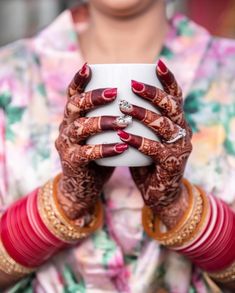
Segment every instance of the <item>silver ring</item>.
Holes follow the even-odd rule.
[[[178,131],[177,135],[173,138],[169,140],[165,140],[165,143],[171,143],[175,142],[184,137],[186,137],[186,130],[177,125],[178,129]]]

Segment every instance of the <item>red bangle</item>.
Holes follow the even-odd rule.
[[[37,248],[37,252],[38,250],[42,250],[50,248],[52,245],[44,241],[39,237],[35,231],[36,231],[33,226],[33,221],[30,219],[29,221],[29,213],[27,218],[26,216],[23,221],[20,221],[19,219],[19,225],[21,225],[20,229],[21,228],[26,239],[28,238],[29,243],[30,243],[29,245],[34,247]],[[25,215],[26,213],[26,206],[24,205],[22,205],[19,210],[18,218],[20,219],[24,213]],[[30,237],[27,236],[30,235]]]
[[[194,233],[194,235],[181,245],[169,245],[166,241],[163,243],[163,236],[159,236],[159,232],[154,225],[154,221],[151,216],[145,215],[143,223],[145,230],[152,232],[151,236],[158,240],[160,239],[161,243],[168,246],[172,249],[183,254],[189,258],[190,260],[201,268],[211,273],[220,271],[224,271],[233,264],[234,278],[235,280],[235,215],[226,203],[219,199],[210,195],[207,196],[201,188],[197,187],[202,198],[206,198],[209,203],[208,208],[202,210],[206,211],[206,215],[202,217],[198,225],[203,228]],[[192,187],[191,190],[195,198],[198,196]],[[171,230],[164,233],[165,237],[167,237]],[[231,268],[228,273],[231,275]],[[222,273],[218,273],[220,278]],[[178,238],[182,235],[178,234]]]
[[[220,245],[219,249],[216,247],[212,247],[212,250],[208,253],[205,255],[201,255],[203,256],[194,262],[199,265],[200,265],[200,267],[207,271],[212,272],[226,268],[228,266],[234,261],[235,257],[235,229],[233,229],[233,232],[226,239],[226,241],[223,241],[224,245]],[[233,218],[232,221],[234,227],[235,225],[235,221]],[[218,239],[219,243],[221,239]]]
[[[23,236],[22,232],[23,231],[19,229],[19,220],[17,217],[18,209],[20,205],[21,204],[25,204],[25,198],[24,200],[20,202],[16,205],[14,211],[13,209],[9,209],[7,213],[6,219],[6,223],[9,234],[9,237],[14,248],[19,251],[19,252],[24,258],[27,263],[27,259],[29,259],[29,260],[34,257],[34,253],[33,255],[34,250],[30,250],[30,247],[28,247],[27,243]],[[37,255],[35,252],[35,256]],[[30,266],[30,264],[27,265]]]
[[[179,248],[176,250],[182,253],[186,256],[190,258],[194,263],[203,269],[209,272],[213,272],[224,269],[233,263],[235,259],[235,216],[232,210],[224,202],[217,198],[211,196],[207,196],[210,201],[211,209],[211,216],[207,226],[205,227],[203,232],[200,236],[195,239],[193,243],[185,247]]]
[[[8,274],[19,276],[24,275],[34,270],[51,256],[63,248],[74,245],[80,239],[88,235],[101,226],[103,217],[102,208],[99,202],[95,208],[95,212],[92,220],[88,227],[79,228],[62,214],[56,202],[56,191],[52,181],[48,181],[43,188],[35,190],[27,196],[22,198],[10,206],[2,215],[0,229],[0,270]],[[56,183],[59,177],[56,177]]]
[[[63,247],[64,243],[50,232],[40,218],[37,207],[37,200],[38,190],[36,190],[29,195],[21,199],[8,208],[1,218],[1,229],[0,236],[3,244],[10,257],[11,257],[18,263],[29,268],[36,267],[43,263],[47,259],[60,248]]]
[[[34,230],[37,235],[48,245],[55,248],[55,249],[63,246],[65,244],[64,243],[49,231],[49,230],[42,220],[38,210],[38,192],[33,198],[29,198],[26,206],[28,217],[30,221],[31,225],[34,225]]]

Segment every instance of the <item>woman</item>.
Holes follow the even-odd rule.
[[[206,273],[219,282],[221,288],[233,286],[234,214],[227,204],[223,203],[220,198],[231,204],[235,194],[233,185],[234,167],[234,68],[231,61],[234,57],[235,45],[233,41],[213,39],[205,30],[177,15],[169,24],[165,16],[165,4],[163,0],[130,0],[126,1],[90,0],[88,11],[82,6],[71,13],[67,10],[50,26],[34,39],[19,41],[1,51],[1,180],[1,197],[2,201],[0,283],[3,288],[22,278],[10,292],[25,292],[30,289],[36,292],[147,292],[211,292],[209,285],[213,286],[213,290],[219,290]],[[131,135],[117,117],[84,118],[84,113],[97,106],[111,102],[116,98],[117,88],[102,89],[86,92],[85,87],[91,77],[91,71],[85,60],[89,63],[154,63],[160,56],[175,73],[177,81],[162,60],[157,63],[156,73],[163,86],[163,91],[135,80],[131,85],[133,92],[152,103],[160,110],[161,115],[130,105],[120,104],[120,110],[147,125],[161,138],[161,143]],[[94,162],[96,158],[118,155],[126,150],[130,145],[152,157],[154,164],[145,168],[111,168],[98,166]],[[117,130],[117,141],[110,145],[90,146],[85,143],[87,136],[110,129]],[[160,220],[168,228],[167,232],[160,232]],[[191,153],[191,127],[195,133],[192,140],[194,149]],[[101,201],[104,209],[104,223],[101,230],[102,212]],[[67,102],[64,94],[68,83]],[[182,109],[184,96],[185,102],[185,115]]]

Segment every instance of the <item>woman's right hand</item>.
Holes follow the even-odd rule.
[[[57,149],[60,157],[62,168],[62,176],[59,184],[58,199],[67,216],[71,219],[76,220],[77,224],[84,225],[84,219],[91,214],[102,190],[104,184],[109,178],[115,168],[109,167],[105,167],[97,165],[94,160],[101,158],[117,155],[124,152],[129,147],[124,143],[120,143],[93,145],[89,145],[85,142],[88,137],[106,130],[114,130],[126,128],[127,124],[119,121],[118,117],[114,116],[85,117],[85,114],[90,110],[98,106],[114,101],[117,94],[117,88],[110,88],[98,89],[88,92],[83,92],[91,77],[91,69],[86,63],[74,77],[68,88],[68,100],[65,108],[64,117],[59,129],[59,135],[55,143]]]

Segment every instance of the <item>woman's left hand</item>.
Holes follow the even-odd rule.
[[[184,117],[182,92],[173,75],[163,62],[159,61],[156,70],[157,75],[162,85],[164,90],[145,84],[134,81],[132,81],[132,91],[139,96],[151,102],[162,114],[158,114],[149,110],[130,104],[125,101],[120,102],[120,108],[123,113],[127,114],[140,121],[153,130],[160,141],[155,141],[119,130],[118,134],[124,142],[137,149],[142,153],[151,157],[153,161],[152,165],[144,167],[130,167],[132,176],[143,197],[145,204],[151,208],[154,213],[159,213],[174,202],[180,193],[182,184],[182,179],[187,160],[192,150],[192,146],[191,142],[192,132]]]

